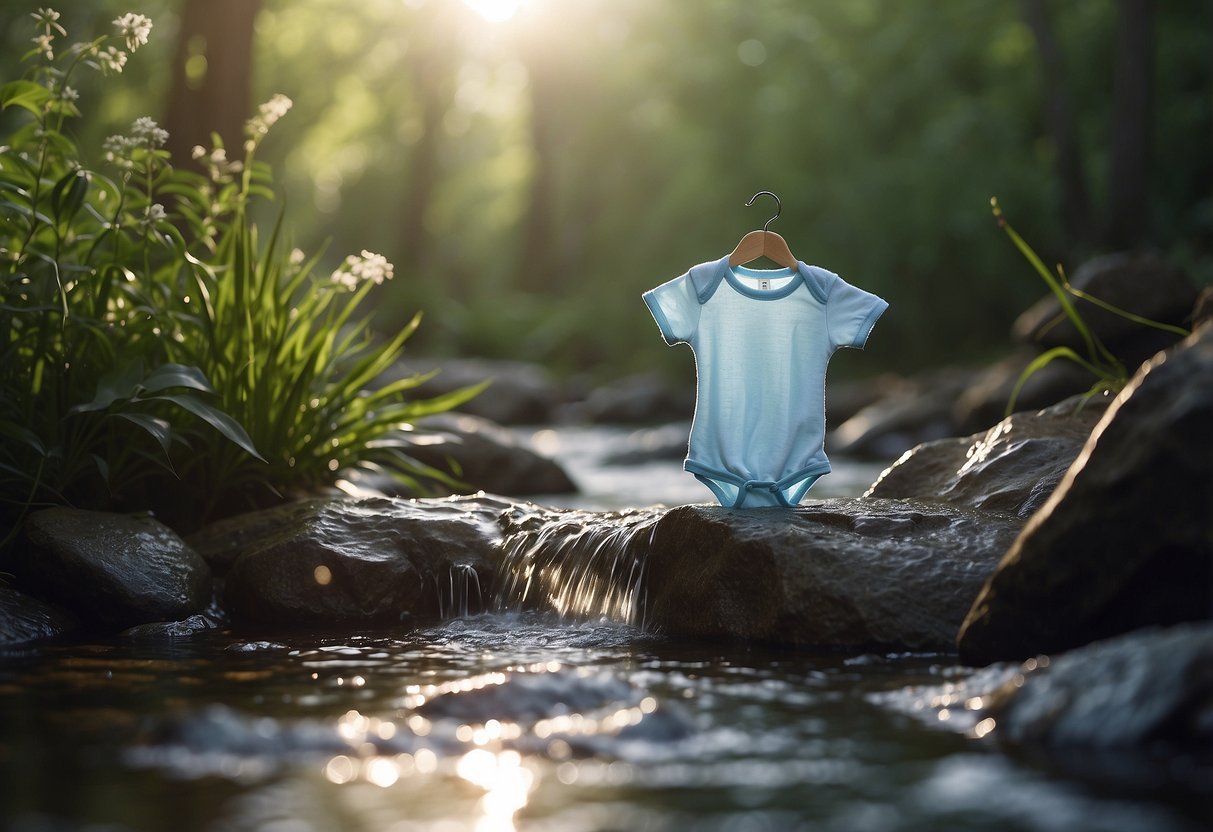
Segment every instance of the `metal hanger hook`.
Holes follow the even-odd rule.
[[[769,224],[779,217],[782,209],[782,205],[778,196],[771,191],[763,190],[754,194],[745,205],[748,207],[752,205],[759,196],[768,195],[775,199],[777,208],[776,214],[766,221],[763,227],[765,233]]]

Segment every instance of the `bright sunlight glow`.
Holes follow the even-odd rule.
[[[465,4],[482,16],[485,20],[495,23],[500,23],[509,20],[518,12],[520,5],[520,0],[464,0]]]

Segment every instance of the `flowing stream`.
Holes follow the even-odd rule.
[[[381,832],[489,830],[772,830],[1056,830],[1060,832],[1183,832],[1208,828],[1208,796],[1188,788],[1147,757],[1007,752],[984,740],[929,725],[882,703],[907,686],[944,684],[965,672],[947,655],[850,655],[668,638],[643,627],[643,568],[626,544],[647,534],[655,513],[641,510],[611,528],[523,527],[506,542],[509,580],[488,588],[472,570],[456,570],[436,587],[443,620],[406,632],[280,634],[268,641],[227,630],[207,630],[188,637],[134,637],[30,646],[0,654],[0,829],[22,832],[123,832],[127,830],[315,832]],[[599,473],[603,482],[618,477],[643,493],[654,484],[635,471]],[[838,480],[863,480],[868,471],[843,467]]]

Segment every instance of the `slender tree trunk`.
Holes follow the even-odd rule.
[[[251,112],[252,49],[255,19],[261,0],[184,0],[165,125],[170,135],[168,147],[177,166],[187,164],[194,145],[211,146],[211,132],[218,133],[229,150],[229,157],[238,157],[243,140],[243,127]]]
[[[1116,60],[1113,81],[1107,214],[1102,236],[1105,244],[1118,248],[1126,248],[1150,239],[1150,160],[1152,121],[1153,35],[1153,12],[1151,0],[1120,0],[1116,46]]]
[[[421,107],[421,134],[410,150],[403,190],[399,254],[419,269],[424,269],[433,255],[434,242],[425,225],[425,218],[439,179],[439,156],[443,120],[452,103],[457,51],[454,44],[454,34],[440,23],[431,25],[407,52],[413,81],[413,92]]]
[[[1074,243],[1082,245],[1090,242],[1094,234],[1091,206],[1086,185],[1081,153],[1078,142],[1074,107],[1067,85],[1063,57],[1049,18],[1046,0],[1023,0],[1024,19],[1034,35],[1040,60],[1045,91],[1045,119],[1048,132],[1055,149],[1056,170],[1061,191],[1061,216],[1066,233]]]
[[[530,77],[531,139],[534,163],[517,269],[516,286],[532,291],[550,288],[559,268],[554,225],[556,125],[560,115],[555,81],[549,76],[550,65],[542,58],[531,57],[526,63]]]

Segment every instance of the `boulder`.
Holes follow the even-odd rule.
[[[1163,628],[1147,628],[1051,656],[1041,655],[1019,663],[1000,662],[969,673],[951,667],[945,671],[950,680],[939,685],[917,686],[867,695],[869,701],[922,718],[927,724],[1012,744],[1044,746],[1056,749],[1147,749],[1159,743],[1205,750],[1213,743],[1213,722],[1207,718],[1213,707],[1213,624],[1202,622]]]
[[[1213,624],[1205,623],[1142,630],[1096,643],[1050,658],[1029,661],[1016,676],[984,698],[984,714],[995,721],[998,737],[1004,741],[1099,748],[1140,747],[1159,741],[1208,750],[1213,742],[1213,670]]]
[[[958,637],[964,660],[979,664],[1064,650],[1148,625],[1164,625],[1213,617],[1213,414],[1213,324],[1206,324],[1174,350],[1148,361],[1110,405],[1057,489],[1026,525],[979,594]]]
[[[148,515],[126,515],[52,507],[30,515],[25,526],[25,545],[17,555],[15,569],[21,582],[30,589],[69,608],[84,622],[108,628],[121,629],[143,623],[181,619],[204,609],[211,599],[211,573],[205,561],[173,531]]]
[[[1124,310],[1161,323],[1185,325],[1197,296],[1197,290],[1181,270],[1152,255],[1117,253],[1094,258],[1081,266],[1070,281],[1072,286],[1100,300]],[[1176,335],[1143,326],[1082,299],[1074,298],[1075,308],[1093,333],[1116,355],[1131,368],[1177,340]],[[1013,334],[1021,340],[1034,343],[1043,349],[1066,345],[1085,355],[1085,346],[1079,333],[1062,311],[1056,298],[1050,293],[1024,312],[1013,325]]]
[[[417,397],[439,396],[488,381],[490,385],[475,398],[459,406],[458,411],[485,418],[500,425],[549,423],[556,409],[563,399],[560,389],[547,370],[539,365],[524,362],[483,359],[418,359],[410,358],[388,370],[378,378],[377,383],[382,384],[413,375],[434,372],[434,376],[423,383],[411,393]]]
[[[852,649],[951,650],[955,633],[974,596],[1022,524],[1012,515],[916,501],[873,499],[833,499],[787,511],[775,509],[735,510],[704,506],[679,507],[663,515],[649,533],[644,622],[672,634],[714,638],[733,638]]]
[[[916,392],[917,382],[895,374],[888,373],[869,378],[837,380],[827,377],[826,392],[826,406],[830,421],[837,424],[842,424],[863,409],[880,401],[897,398]]]
[[[75,621],[66,612],[7,586],[0,585],[0,648],[58,636],[74,629]]]
[[[886,498],[910,498],[951,503],[963,507],[994,510],[1026,519],[1044,503],[1078,454],[1107,405],[1108,399],[1077,396],[1044,410],[1012,414],[987,431],[964,438],[936,440],[907,451],[894,465],[885,470],[863,497]]]
[[[879,461],[892,460],[920,443],[954,436],[958,433],[951,412],[953,402],[969,384],[973,374],[962,370],[945,370],[912,380],[909,384],[894,387],[891,394],[863,408],[842,423],[827,436],[826,447],[829,453]],[[833,415],[827,399],[827,421],[834,423]]]
[[[279,628],[318,627],[335,624],[373,625],[441,614],[444,600],[479,580],[479,575],[491,575],[500,533],[496,520],[504,505],[491,500],[369,500],[315,500],[255,514],[246,519],[257,535],[240,531],[242,517],[230,518],[208,531],[207,556],[229,564],[223,592],[225,606],[238,624],[255,624]],[[222,551],[222,540],[236,542],[238,553]]]
[[[419,462],[450,474],[463,485],[456,493],[473,493],[481,491],[508,496],[575,493],[577,487],[559,464],[521,444],[512,432],[484,418],[464,414],[448,413],[419,420],[408,454]],[[400,494],[388,481],[377,483],[378,490],[390,496]]]
[[[951,405],[951,416],[959,432],[965,434],[986,430],[1004,418],[1016,386],[1023,371],[1037,355],[1018,352],[988,367],[979,373]],[[1084,394],[1091,389],[1097,379],[1088,371],[1071,361],[1059,359],[1051,362],[1031,375],[1025,382],[1014,402],[1017,410],[1028,411],[1043,409],[1074,395]]]
[[[626,377],[591,391],[584,401],[570,408],[566,413],[572,419],[602,424],[633,424],[652,425],[679,419],[689,419],[694,410],[695,394],[693,387],[674,385],[657,373],[645,373]]]

